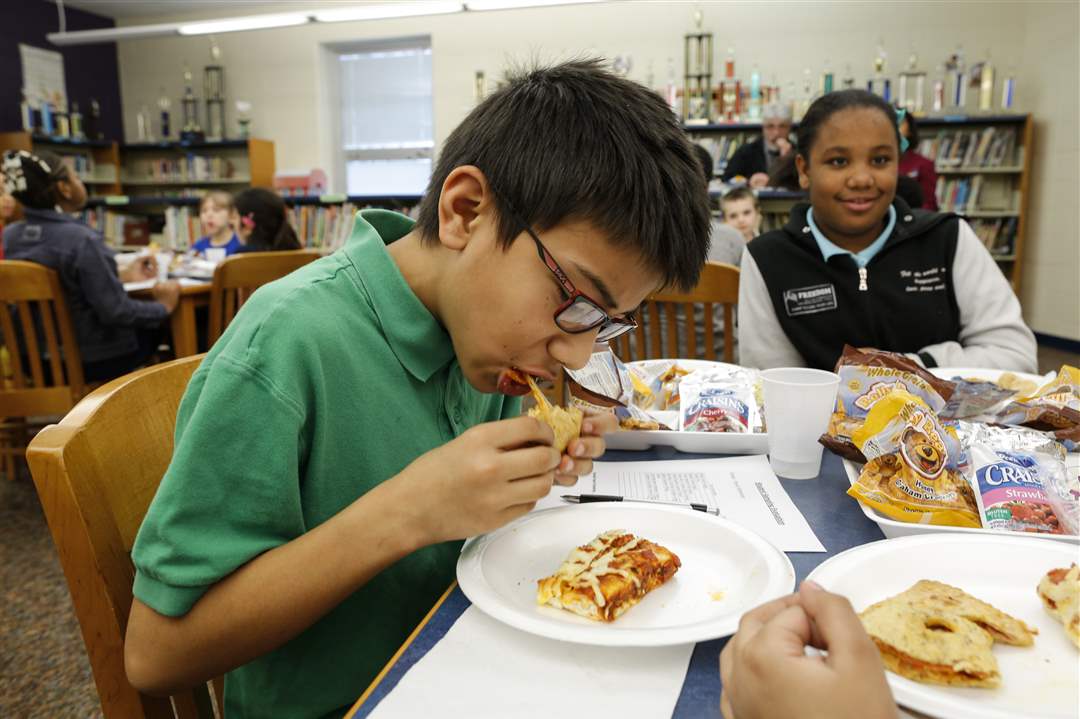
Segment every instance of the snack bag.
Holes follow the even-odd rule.
[[[930,407],[921,398],[903,390],[893,390],[874,403],[863,424],[853,435],[852,440],[868,460],[856,482],[849,489],[847,493],[883,514],[899,521],[939,525],[980,527],[976,500],[970,485],[956,464],[962,453],[954,429],[941,424]]]
[[[851,460],[865,462],[866,458],[851,441],[853,433],[858,430],[873,405],[894,390],[903,390],[922,399],[935,412],[940,411],[953,393],[954,385],[933,375],[904,355],[868,348],[859,349],[846,345],[835,369],[840,378],[836,411],[832,415],[825,434],[819,441],[831,451]]]
[[[1056,377],[1028,398],[1027,403],[1035,405],[1048,405],[1058,407],[1066,407],[1080,411],[1080,369],[1064,364]]]
[[[681,424],[681,431],[751,433],[756,423],[756,404],[754,400],[752,387],[718,382],[695,382],[681,384],[682,399]]]
[[[983,526],[991,529],[1059,534],[1077,534],[1080,530],[1080,496],[1076,477],[1069,478],[1064,447],[1044,434],[1030,429],[1001,427],[966,423],[960,426],[959,436],[968,448],[969,462],[968,474],[973,480]]]
[[[635,405],[633,400],[643,391],[649,392],[647,385],[637,370],[622,363],[610,350],[593,353],[585,367],[578,370],[566,370],[570,398],[568,405],[584,411],[613,413],[618,417],[621,429],[671,429],[667,425]]]
[[[955,383],[955,391],[939,412],[939,416],[945,419],[974,419],[991,418],[1001,410],[1009,400],[1016,396],[1016,392],[992,382],[957,379]]]

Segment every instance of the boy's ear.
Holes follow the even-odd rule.
[[[805,190],[809,189],[810,183],[808,175],[806,171],[807,164],[805,158],[800,154],[796,154],[795,159],[795,164],[798,174],[800,187]]]
[[[442,245],[450,249],[459,250],[463,249],[475,232],[478,225],[478,220],[494,206],[493,200],[486,178],[481,170],[475,166],[465,165],[456,168],[450,172],[442,186],[438,208],[439,218],[439,238]]]
[[[57,194],[62,198],[67,200],[71,199],[73,192],[71,183],[66,179],[58,179],[55,183]]]

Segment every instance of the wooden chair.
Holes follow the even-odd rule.
[[[227,258],[215,268],[210,295],[210,311],[208,343],[211,347],[220,336],[243,304],[258,287],[280,278],[324,255],[319,250],[301,249],[288,251],[244,253]]]
[[[703,336],[702,352],[705,359],[716,361],[715,334],[713,323],[714,305],[723,305],[724,331],[723,362],[734,362],[733,348],[735,333],[733,310],[738,301],[739,269],[733,265],[709,261],[704,267],[697,286],[689,293],[663,292],[649,296],[639,314],[637,329],[615,340],[614,350],[619,358],[625,362],[659,358],[681,358],[681,348],[685,348],[686,359],[698,357],[696,321],[702,321]],[[703,307],[703,312],[696,316],[694,307]],[[682,322],[675,310],[681,308]]]
[[[57,424],[46,427],[31,441],[27,454],[32,476],[67,579],[105,717],[135,718],[213,717],[215,706],[210,685],[169,698],[150,697],[139,693],[127,680],[124,665],[124,639],[132,598],[134,567],[130,556],[135,536],[172,455],[176,410],[186,385],[204,354],[145,368],[105,384],[87,396]]]
[[[14,480],[32,427],[27,418],[62,415],[70,410],[85,392],[81,358],[63,291],[56,273],[40,264],[13,260],[0,260],[0,345],[6,349],[0,380],[0,458],[5,475]],[[42,340],[47,359],[43,361]]]

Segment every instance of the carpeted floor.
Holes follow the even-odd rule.
[[[0,657],[0,719],[68,719],[80,719],[103,716],[65,580],[31,480],[27,474],[13,483],[0,475]],[[1039,365],[1041,372],[1056,370],[1064,363],[1077,365],[1080,356],[1040,346]]]
[[[24,476],[13,482],[0,477],[0,640],[0,716],[8,719],[101,717],[102,713],[79,628],[59,561],[30,477]]]

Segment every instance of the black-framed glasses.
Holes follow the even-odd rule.
[[[576,288],[569,278],[532,229],[515,217],[515,219],[534,242],[541,260],[557,280],[568,298],[554,311],[554,321],[562,331],[572,334],[580,334],[599,328],[596,341],[605,342],[621,336],[637,327],[637,322],[632,313],[624,317],[614,317],[608,314],[598,302]]]

